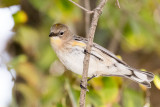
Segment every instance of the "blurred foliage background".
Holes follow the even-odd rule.
[[[57,56],[50,46],[49,37],[50,27],[55,23],[59,22],[68,25],[77,35],[85,36],[85,24],[84,19],[85,15],[83,11],[71,3],[67,0],[0,0],[0,8],[16,5],[20,5],[21,9],[13,15],[15,25],[13,30],[15,33],[13,37],[8,44],[7,50],[12,57],[12,61],[9,63],[10,69],[14,68],[16,72],[16,77],[15,84],[13,88],[13,100],[9,107],[76,107],[79,103],[80,89],[79,84],[82,77],[78,75],[66,70],[62,64],[58,60]],[[120,0],[120,10],[115,4],[117,0],[109,0],[104,9],[99,21],[96,32],[94,41],[108,49],[116,54],[121,56],[123,60],[133,67],[140,69],[145,69],[152,72],[156,75],[151,89],[147,89],[140,85],[127,79],[123,79],[118,77],[101,77],[93,79],[89,83],[86,103],[87,107],[156,107],[160,107],[160,100],[159,102],[160,94],[160,0]],[[90,0],[91,9],[94,9],[99,2],[99,0]],[[84,6],[84,0],[76,0],[74,1]]]

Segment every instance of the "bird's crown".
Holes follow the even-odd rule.
[[[51,33],[53,31],[54,32],[62,30],[67,30],[68,28],[66,25],[59,23],[55,24],[51,27]]]

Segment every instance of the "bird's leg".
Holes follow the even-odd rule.
[[[94,75],[88,79],[86,80],[89,81],[95,77],[97,76],[95,75]]]
[[[87,89],[88,88],[82,85],[82,81],[81,79],[80,86],[80,87],[88,92],[90,91]]]
[[[85,53],[90,54],[85,48],[84,50],[84,54],[87,54]]]
[[[82,81],[81,80],[80,87],[82,88],[89,92],[89,90],[87,89],[88,88],[82,85]],[[95,75],[94,75],[88,79],[87,78],[87,82],[91,80],[93,78],[97,76]],[[88,85],[88,84],[87,83],[87,85]]]

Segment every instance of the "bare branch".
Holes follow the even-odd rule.
[[[118,8],[120,8],[120,5],[119,0],[116,0],[116,5],[117,3]]]
[[[94,13],[94,11],[89,10],[81,6],[75,2],[71,0],[68,0],[83,10],[90,14]]]
[[[88,37],[88,41],[86,49],[88,53],[92,52],[91,51],[91,50],[93,43],[94,36],[98,20],[100,15],[101,15],[102,11],[103,8],[107,1],[108,0],[102,0],[98,6],[94,9],[94,13],[93,18],[91,24],[91,26],[89,30]],[[83,71],[81,85],[84,85],[82,86],[87,87],[87,83],[88,71],[89,66],[90,54],[89,54],[86,53],[83,64]],[[86,89],[81,88],[80,101],[80,107],[85,107],[85,103]]]

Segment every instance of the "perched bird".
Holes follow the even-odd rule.
[[[118,58],[112,53],[106,49],[99,45],[95,43],[93,43],[92,49],[90,53],[90,60],[89,64],[88,77],[93,78],[93,77],[102,76],[116,76],[125,77],[130,79],[141,84],[142,84],[147,87],[150,88],[151,86],[150,82],[153,80],[154,76],[151,72],[143,71],[138,70],[133,68],[128,65],[123,61]],[[49,35],[51,44],[58,57],[68,70],[70,70],[75,73],[82,75],[83,71],[83,62],[85,54],[88,53],[85,49],[86,49],[87,39],[76,35],[70,31],[70,29],[65,25],[58,23],[59,24],[55,24],[51,27],[51,31]]]

